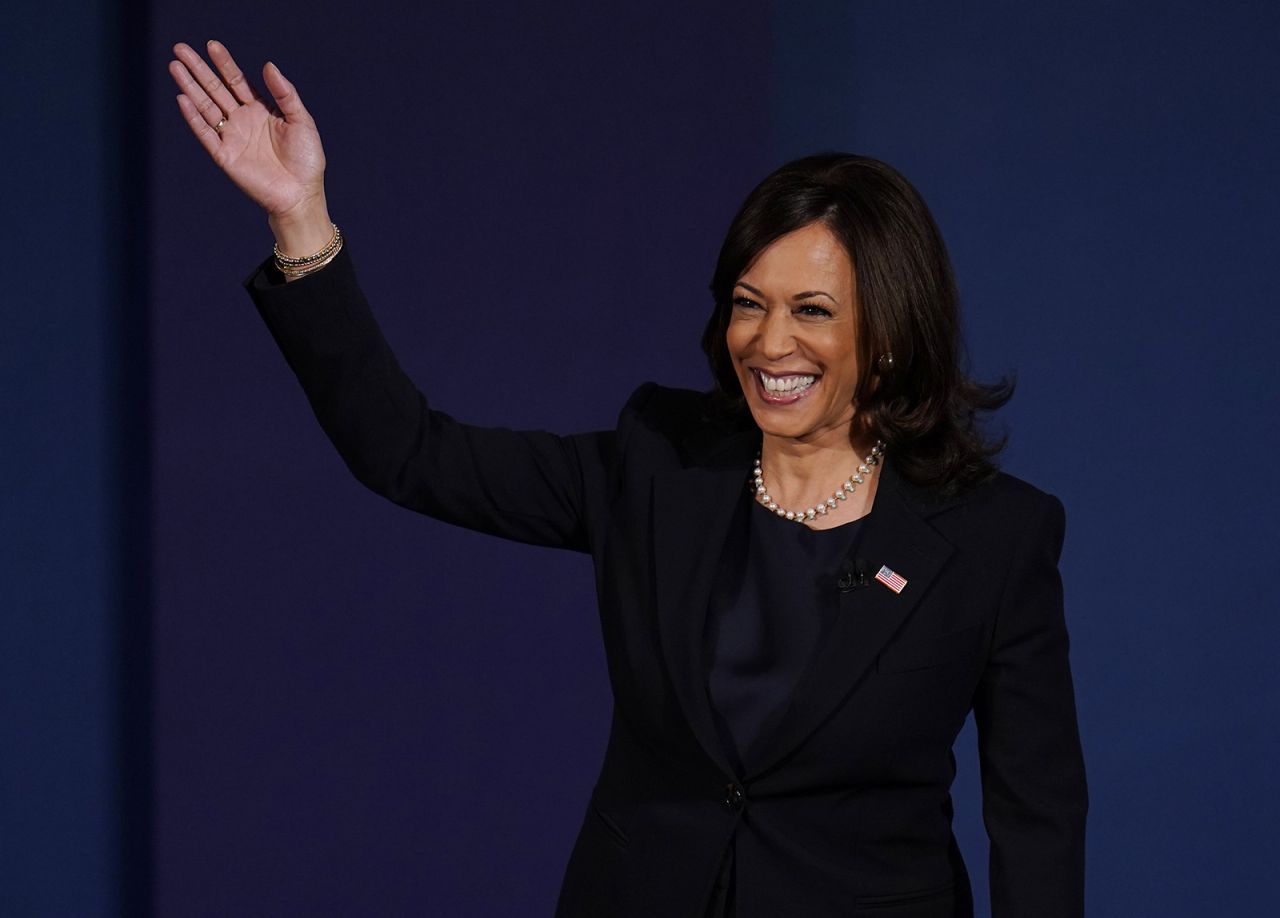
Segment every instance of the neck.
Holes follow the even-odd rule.
[[[846,430],[839,435],[816,441],[798,440],[764,434],[761,449],[761,461],[770,495],[781,505],[789,509],[803,508],[826,500],[839,485],[847,479],[870,454],[875,443],[875,438],[867,438],[865,442],[851,440]],[[873,466],[873,472],[846,503],[850,512],[839,514],[841,522],[856,518],[869,511],[879,475]]]

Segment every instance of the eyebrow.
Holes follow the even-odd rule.
[[[827,298],[837,305],[839,305],[839,301],[828,293],[818,290],[797,293],[793,296],[793,300],[801,300],[817,296],[822,296]],[[762,291],[742,281],[739,281],[734,285],[742,287],[760,297],[766,298]]]

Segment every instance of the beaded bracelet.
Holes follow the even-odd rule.
[[[286,278],[295,279],[317,271],[330,263],[342,249],[345,240],[339,240],[337,246],[330,251],[328,255],[320,261],[301,267],[280,265],[277,261],[277,268]]]
[[[278,241],[273,247],[274,262],[277,268],[283,273],[289,276],[300,276],[326,264],[334,257],[343,245],[343,237],[336,224],[331,224],[334,234],[324,248],[314,254],[298,258],[286,256],[280,251]]]

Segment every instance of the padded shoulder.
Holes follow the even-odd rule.
[[[975,555],[985,557],[1010,557],[1026,551],[1031,543],[1051,547],[1055,556],[1060,552],[1065,530],[1065,512],[1062,502],[1055,496],[1015,476],[1002,472],[967,492],[948,506],[947,511],[933,514],[929,520],[948,538],[971,549]]]
[[[988,491],[987,499],[1007,506],[1024,507],[1030,510],[1044,512],[1054,504],[1061,504],[1055,496],[1020,478],[1001,471],[979,491]]]
[[[631,395],[619,421],[619,431],[624,442],[638,436],[650,448],[661,445],[671,450],[683,465],[704,462],[726,452],[736,454],[744,438],[756,432],[748,414],[734,415],[718,411],[710,393],[687,389],[666,387],[650,382],[642,385]],[[629,437],[626,428],[635,428]]]

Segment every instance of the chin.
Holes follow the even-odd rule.
[[[757,427],[765,434],[773,437],[793,439],[800,439],[816,432],[817,422],[804,417],[780,418],[778,410],[766,408],[762,410],[757,405],[749,404],[752,417]]]
[[[836,410],[822,411],[823,407],[816,404],[806,407],[805,412],[795,411],[796,406],[779,407],[763,404],[753,398],[747,398],[747,406],[757,427],[767,436],[795,440],[811,440],[824,439],[837,434],[847,439],[850,435],[854,418],[851,412],[846,417],[838,417]]]

